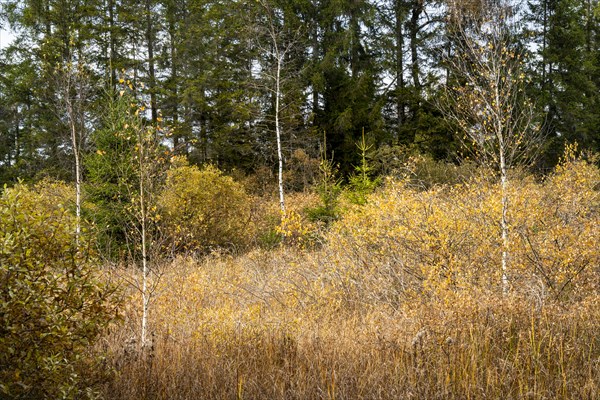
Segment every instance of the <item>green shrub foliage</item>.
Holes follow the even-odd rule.
[[[321,173],[321,178],[316,187],[316,190],[319,195],[321,202],[317,207],[307,209],[306,211],[309,218],[312,222],[320,221],[327,224],[338,219],[340,213],[339,202],[339,198],[342,191],[342,181],[339,177],[339,169],[332,159],[328,159],[323,151],[319,168]]]
[[[90,361],[82,356],[114,316],[114,288],[100,282],[93,259],[88,250],[92,244],[83,237],[75,238],[75,217],[66,211],[63,205],[22,185],[9,189],[5,188],[0,198],[0,398],[74,398],[85,392],[81,371],[90,371]]]
[[[225,175],[214,166],[208,165],[202,169],[192,166],[180,166],[169,171],[165,189],[160,197],[159,202],[166,232],[171,247],[178,251],[207,251],[215,247],[242,247],[247,245],[251,233],[250,216],[250,199],[242,185]]]
[[[95,223],[97,231],[97,240],[103,256],[111,259],[122,259],[127,252],[126,245],[130,239],[128,230],[131,224],[131,207],[133,195],[137,192],[139,184],[139,172],[135,158],[138,152],[139,138],[139,131],[143,129],[141,118],[135,114],[132,105],[134,101],[129,94],[120,95],[114,94],[107,97],[106,114],[102,120],[103,126],[92,133],[91,140],[96,151],[87,155],[84,160],[86,171],[86,192],[92,207],[86,207],[84,211],[86,216]]]

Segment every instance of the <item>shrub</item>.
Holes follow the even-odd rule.
[[[548,298],[564,300],[576,300],[598,291],[600,283],[599,275],[600,255],[597,244],[600,233],[600,171],[597,167],[582,160],[573,159],[561,163],[551,175],[540,185],[530,183],[526,192],[519,196],[513,196],[518,213],[513,224],[515,235],[515,267],[520,269],[519,281],[528,283],[531,294],[540,299]]]
[[[62,181],[48,178],[45,178],[35,184],[30,188],[39,195],[38,199],[41,203],[39,205],[45,209],[50,210],[56,207],[61,207],[72,214],[75,214],[76,200],[75,187]]]
[[[250,199],[242,185],[234,181],[231,177],[225,176],[216,167],[209,165],[202,169],[192,166],[181,166],[168,171],[166,185],[159,200],[159,205],[170,244],[176,251],[206,251],[213,247],[247,246],[251,234],[250,213]]]
[[[287,210],[282,216],[280,225],[276,228],[276,232],[284,239],[285,244],[302,247],[307,247],[315,243],[311,243],[316,239],[316,235],[315,235],[317,228],[315,224],[305,220],[302,215],[294,211]]]
[[[319,159],[311,157],[307,152],[302,149],[296,149],[291,154],[287,163],[287,170],[284,174],[284,182],[287,191],[305,191],[309,189],[314,185],[318,178],[319,172]]]
[[[307,211],[319,204],[319,197],[316,192],[291,192],[286,195],[286,219],[281,212],[278,195],[274,193],[270,195],[253,198],[251,211],[253,228],[255,236],[255,244],[259,247],[266,249],[272,249],[283,243],[287,244],[310,245],[318,235],[320,225],[308,220]]]
[[[437,186],[425,191],[413,188],[408,181],[389,181],[383,191],[374,194],[364,207],[352,208],[333,226],[328,238],[341,274],[354,286],[348,289],[347,297],[370,298],[374,301],[384,301],[397,305],[418,296],[443,296],[474,290],[496,293],[501,289],[501,236],[498,224],[502,210],[499,186],[484,179],[475,179],[467,183],[453,186]],[[600,233],[600,214],[598,186],[600,171],[593,165],[578,161],[562,165],[542,184],[530,178],[512,180],[510,186],[511,212],[509,216],[509,254],[508,275],[512,293],[528,297],[539,304],[548,300],[573,301],[598,294],[598,266],[600,258],[596,243]],[[353,288],[363,288],[353,295]]]
[[[93,341],[114,317],[113,300],[114,288],[100,282],[93,258],[88,250],[92,245],[85,237],[75,238],[75,217],[67,212],[61,203],[53,201],[52,195],[59,186],[37,188],[51,197],[39,194],[22,185],[5,190],[0,197],[0,398],[72,398],[79,396],[85,384],[80,375],[82,365],[88,370],[90,361],[81,357]]]

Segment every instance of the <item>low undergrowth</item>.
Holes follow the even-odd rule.
[[[525,298],[488,296],[478,293],[448,296],[445,302],[418,300],[399,308],[367,301],[349,305],[338,290],[323,279],[332,267],[317,256],[284,252],[272,253],[256,252],[239,259],[210,258],[202,262],[178,260],[165,275],[153,308],[153,348],[146,354],[138,353],[128,340],[138,330],[139,318],[133,310],[128,314],[127,324],[114,331],[108,339],[115,371],[114,378],[105,388],[106,398],[121,399],[391,399],[399,398],[432,399],[496,398],[511,399],[595,399],[600,393],[600,336],[597,329],[600,318],[597,295],[567,307],[551,303],[538,308]]]
[[[135,343],[140,321],[138,295],[133,293],[122,325],[114,328],[102,344],[109,356],[114,378],[104,386],[104,396],[111,399],[578,399],[600,398],[600,269],[600,255],[597,249],[600,228],[599,169],[582,162],[566,163],[542,182],[527,178],[513,179],[511,189],[509,294],[501,289],[498,185],[482,180],[423,190],[401,181],[390,181],[363,205],[347,205],[341,218],[324,231],[310,234],[319,238],[320,246],[281,245],[237,255],[215,253],[200,259],[181,257],[163,266],[153,294],[150,317],[153,340],[151,348],[143,353]]]

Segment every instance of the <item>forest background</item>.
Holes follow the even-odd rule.
[[[0,183],[49,176],[66,180],[73,179],[73,159],[67,119],[57,100],[61,91],[57,70],[72,64],[84,74],[88,91],[83,110],[85,137],[102,127],[107,94],[117,90],[122,78],[133,84],[135,100],[147,106],[148,123],[165,126],[163,141],[177,154],[185,154],[193,164],[211,163],[224,170],[251,173],[265,167],[273,170],[276,160],[273,83],[275,65],[269,23],[281,48],[287,48],[281,74],[281,114],[283,154],[288,161],[297,150],[319,159],[319,144],[327,134],[327,150],[346,177],[360,161],[355,146],[364,130],[374,147],[371,156],[377,161],[375,173],[392,171],[397,153],[411,152],[428,155],[434,159],[456,162],[461,156],[454,127],[448,124],[435,106],[452,74],[443,54],[452,54],[454,41],[448,18],[451,9],[474,12],[486,5],[478,2],[448,3],[437,1],[289,1],[269,4],[239,1],[105,1],[3,1],[3,25],[12,29],[16,39],[2,50]],[[534,1],[516,5],[511,26],[511,42],[522,52],[529,96],[535,100],[537,120],[547,133],[538,167],[543,172],[555,165],[566,142],[577,142],[581,149],[599,150],[598,4],[591,1]],[[93,152],[94,142],[87,140],[80,144],[83,152]]]

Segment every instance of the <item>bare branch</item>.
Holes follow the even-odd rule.
[[[445,86],[445,99],[437,104],[446,116],[460,130],[458,138],[462,143],[482,165],[495,171],[500,176],[502,213],[500,220],[502,243],[501,267],[502,271],[502,289],[505,294],[509,291],[509,256],[510,252],[508,170],[516,166],[529,164],[537,153],[541,140],[541,128],[535,124],[534,106],[524,93],[525,77],[521,52],[512,42],[513,27],[511,23],[512,9],[504,4],[488,4],[484,1],[475,8],[465,9],[463,5],[451,4],[449,27],[454,43],[454,53],[443,57],[452,74]]]

